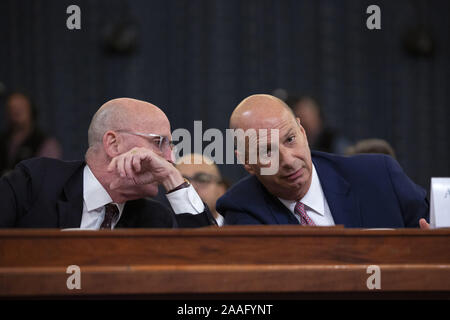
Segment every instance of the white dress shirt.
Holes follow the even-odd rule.
[[[113,202],[110,196],[94,175],[88,166],[86,165],[83,172],[83,208],[80,229],[99,230],[105,215],[105,205]],[[187,188],[181,189],[166,195],[175,213],[176,214],[185,213],[198,214],[204,211],[204,204],[195,190],[192,185]],[[112,229],[114,229],[122,214],[125,204],[126,203],[116,204],[119,210],[119,215],[116,219],[112,221]]]
[[[217,218],[215,218],[216,221],[218,226],[220,227],[224,226],[225,222],[224,218],[221,214],[217,213]]]
[[[326,199],[323,192],[320,181],[317,174],[316,170],[313,163],[312,168],[312,178],[311,185],[309,189],[305,195],[300,201],[304,204],[307,215],[310,217],[317,226],[335,226],[334,220],[332,216]],[[298,201],[288,200],[278,198],[291,212],[300,222],[300,217],[294,213],[295,206]]]

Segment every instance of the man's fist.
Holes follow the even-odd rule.
[[[120,187],[124,187],[134,185],[141,185],[155,183],[155,182],[163,184],[163,185],[168,192],[184,182],[183,178],[176,168],[168,161],[149,149],[145,148],[134,148],[129,151],[113,158],[108,167],[108,172],[116,172],[120,176],[110,184],[110,189],[116,189]]]

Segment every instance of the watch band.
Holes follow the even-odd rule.
[[[187,188],[191,185],[189,181],[185,178],[184,179],[185,181],[181,184],[173,189],[165,193],[167,194],[177,191],[184,188]]]

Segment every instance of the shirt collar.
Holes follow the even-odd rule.
[[[88,212],[104,207],[108,203],[114,202],[108,193],[95,176],[90,169],[87,164],[84,169],[83,176],[83,198],[85,202]],[[122,204],[115,203],[119,209],[119,213],[121,216],[125,203],[120,203]]]
[[[300,201],[306,206],[320,215],[324,216],[325,212],[324,200],[324,196],[323,192],[314,164],[312,164],[312,179],[310,187],[304,197]],[[291,212],[294,212],[295,206],[298,201],[292,200],[287,200],[278,198]]]

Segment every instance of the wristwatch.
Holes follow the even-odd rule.
[[[184,179],[185,181],[183,183],[171,190],[166,193],[167,194],[177,191],[184,188],[188,188],[191,185],[189,181],[185,178]]]

